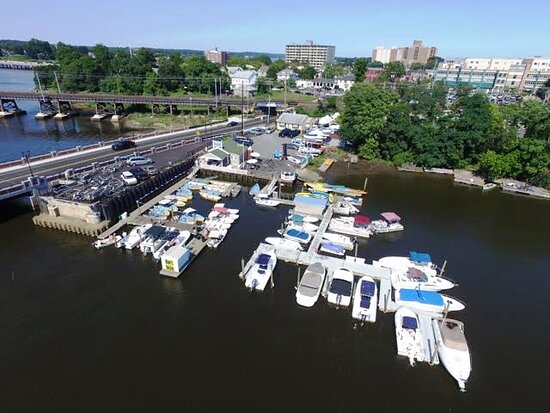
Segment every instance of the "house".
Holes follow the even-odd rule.
[[[371,83],[375,81],[384,73],[384,69],[382,68],[369,67],[367,69],[364,82],[369,83]]]
[[[296,85],[299,89],[312,88],[313,86],[313,80],[309,79],[300,79],[296,80]]]
[[[315,78],[311,81],[313,81],[313,88],[319,89],[323,89],[327,90],[330,89],[334,89],[335,84],[335,80],[331,78]]]
[[[227,66],[226,69],[227,72],[229,76],[230,76],[237,72],[243,70],[238,66]]]
[[[277,80],[280,81],[287,81],[292,80],[296,81],[298,78],[298,74],[291,69],[286,69],[280,70],[277,74]]]
[[[230,75],[231,83],[231,88],[234,94],[249,96],[257,91],[256,84],[258,77],[258,72],[251,70],[240,70]]]
[[[341,90],[346,91],[350,90],[354,83],[354,76],[348,75],[346,76],[339,76],[335,77],[334,82],[335,80],[335,87]]]
[[[287,128],[287,129],[298,130],[303,133],[313,124],[312,120],[309,116],[305,115],[285,112],[281,114],[277,120],[277,127],[279,130]]]
[[[264,64],[263,63],[257,71],[258,73],[258,77],[265,77],[267,76],[267,72],[269,68],[269,66],[268,66]]]
[[[249,149],[243,145],[238,144],[229,137],[224,137],[224,138],[212,141],[212,146],[205,155],[202,155],[199,159],[201,163],[208,165],[238,168],[248,159]]]

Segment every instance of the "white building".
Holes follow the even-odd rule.
[[[296,81],[298,78],[298,74],[291,69],[286,68],[288,69],[284,69],[277,73],[277,80],[280,81],[287,81],[292,80]]]
[[[385,48],[382,46],[378,46],[373,49],[372,56],[372,61],[377,61],[385,64],[390,62],[390,57],[392,48]]]
[[[306,62],[318,71],[322,70],[326,63],[331,63],[335,62],[335,46],[321,45],[316,45],[312,42],[308,42],[308,44],[302,45],[286,45],[285,54],[285,60],[287,64],[297,61],[298,62]]]
[[[354,76],[348,75],[346,76],[336,76],[334,79],[335,83],[335,87],[336,87],[341,90],[346,91],[350,90],[354,83]]]
[[[256,84],[258,77],[257,71],[247,70],[239,70],[230,75],[231,83],[231,88],[234,94],[242,95],[241,94],[246,96],[254,93],[257,91]]]
[[[300,114],[290,113],[285,112],[281,114],[277,120],[277,129],[286,129],[299,130],[303,133],[313,124],[313,120],[309,116]]]
[[[298,79],[296,82],[296,86],[300,89],[310,88],[313,87],[313,80],[311,79]]]

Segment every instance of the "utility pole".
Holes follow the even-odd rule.
[[[241,128],[242,136],[244,136],[244,79],[241,83]]]
[[[287,81],[285,77],[284,84],[284,105],[286,108],[287,100]]]
[[[269,93],[268,98],[267,115],[268,115],[267,120],[267,125],[269,125],[270,121],[270,97],[271,97]]]
[[[22,156],[25,160],[28,166],[31,177],[34,177],[33,170],[32,172],[31,166],[29,161],[30,151],[26,150],[28,151],[25,151],[21,152]]]
[[[41,93],[42,98],[43,102],[45,99],[43,91],[39,77],[38,73],[35,72],[35,74],[37,81],[40,93]]]
[[[58,93],[61,93],[60,87],[58,79],[57,73],[58,72],[54,71],[54,74],[57,87]]]

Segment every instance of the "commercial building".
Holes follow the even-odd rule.
[[[204,55],[205,59],[211,62],[216,63],[222,65],[226,65],[228,58],[228,53],[225,51],[220,51],[216,48],[215,50],[205,51],[204,50]]]
[[[298,130],[303,133],[313,124],[313,120],[309,116],[305,115],[285,112],[281,114],[277,120],[277,129],[281,130],[286,128],[294,130]]]
[[[396,62],[403,62],[405,66],[409,66],[414,63],[426,64],[429,58],[437,55],[437,48],[431,46],[427,47],[423,46],[422,41],[418,40],[414,40],[412,45],[408,47],[399,47],[385,48],[382,46],[374,47],[372,54],[372,61],[379,61],[383,63]]]
[[[335,46],[321,45],[317,45],[312,42],[308,42],[307,44],[299,45],[286,45],[285,54],[285,60],[287,64],[289,64],[295,61],[300,62],[306,62],[318,71],[322,70],[326,63],[331,63],[335,62]]]

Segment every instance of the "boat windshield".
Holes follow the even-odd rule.
[[[351,296],[351,292],[352,286],[350,282],[345,280],[339,279],[334,279],[331,284],[330,288],[330,292],[338,295]]]

